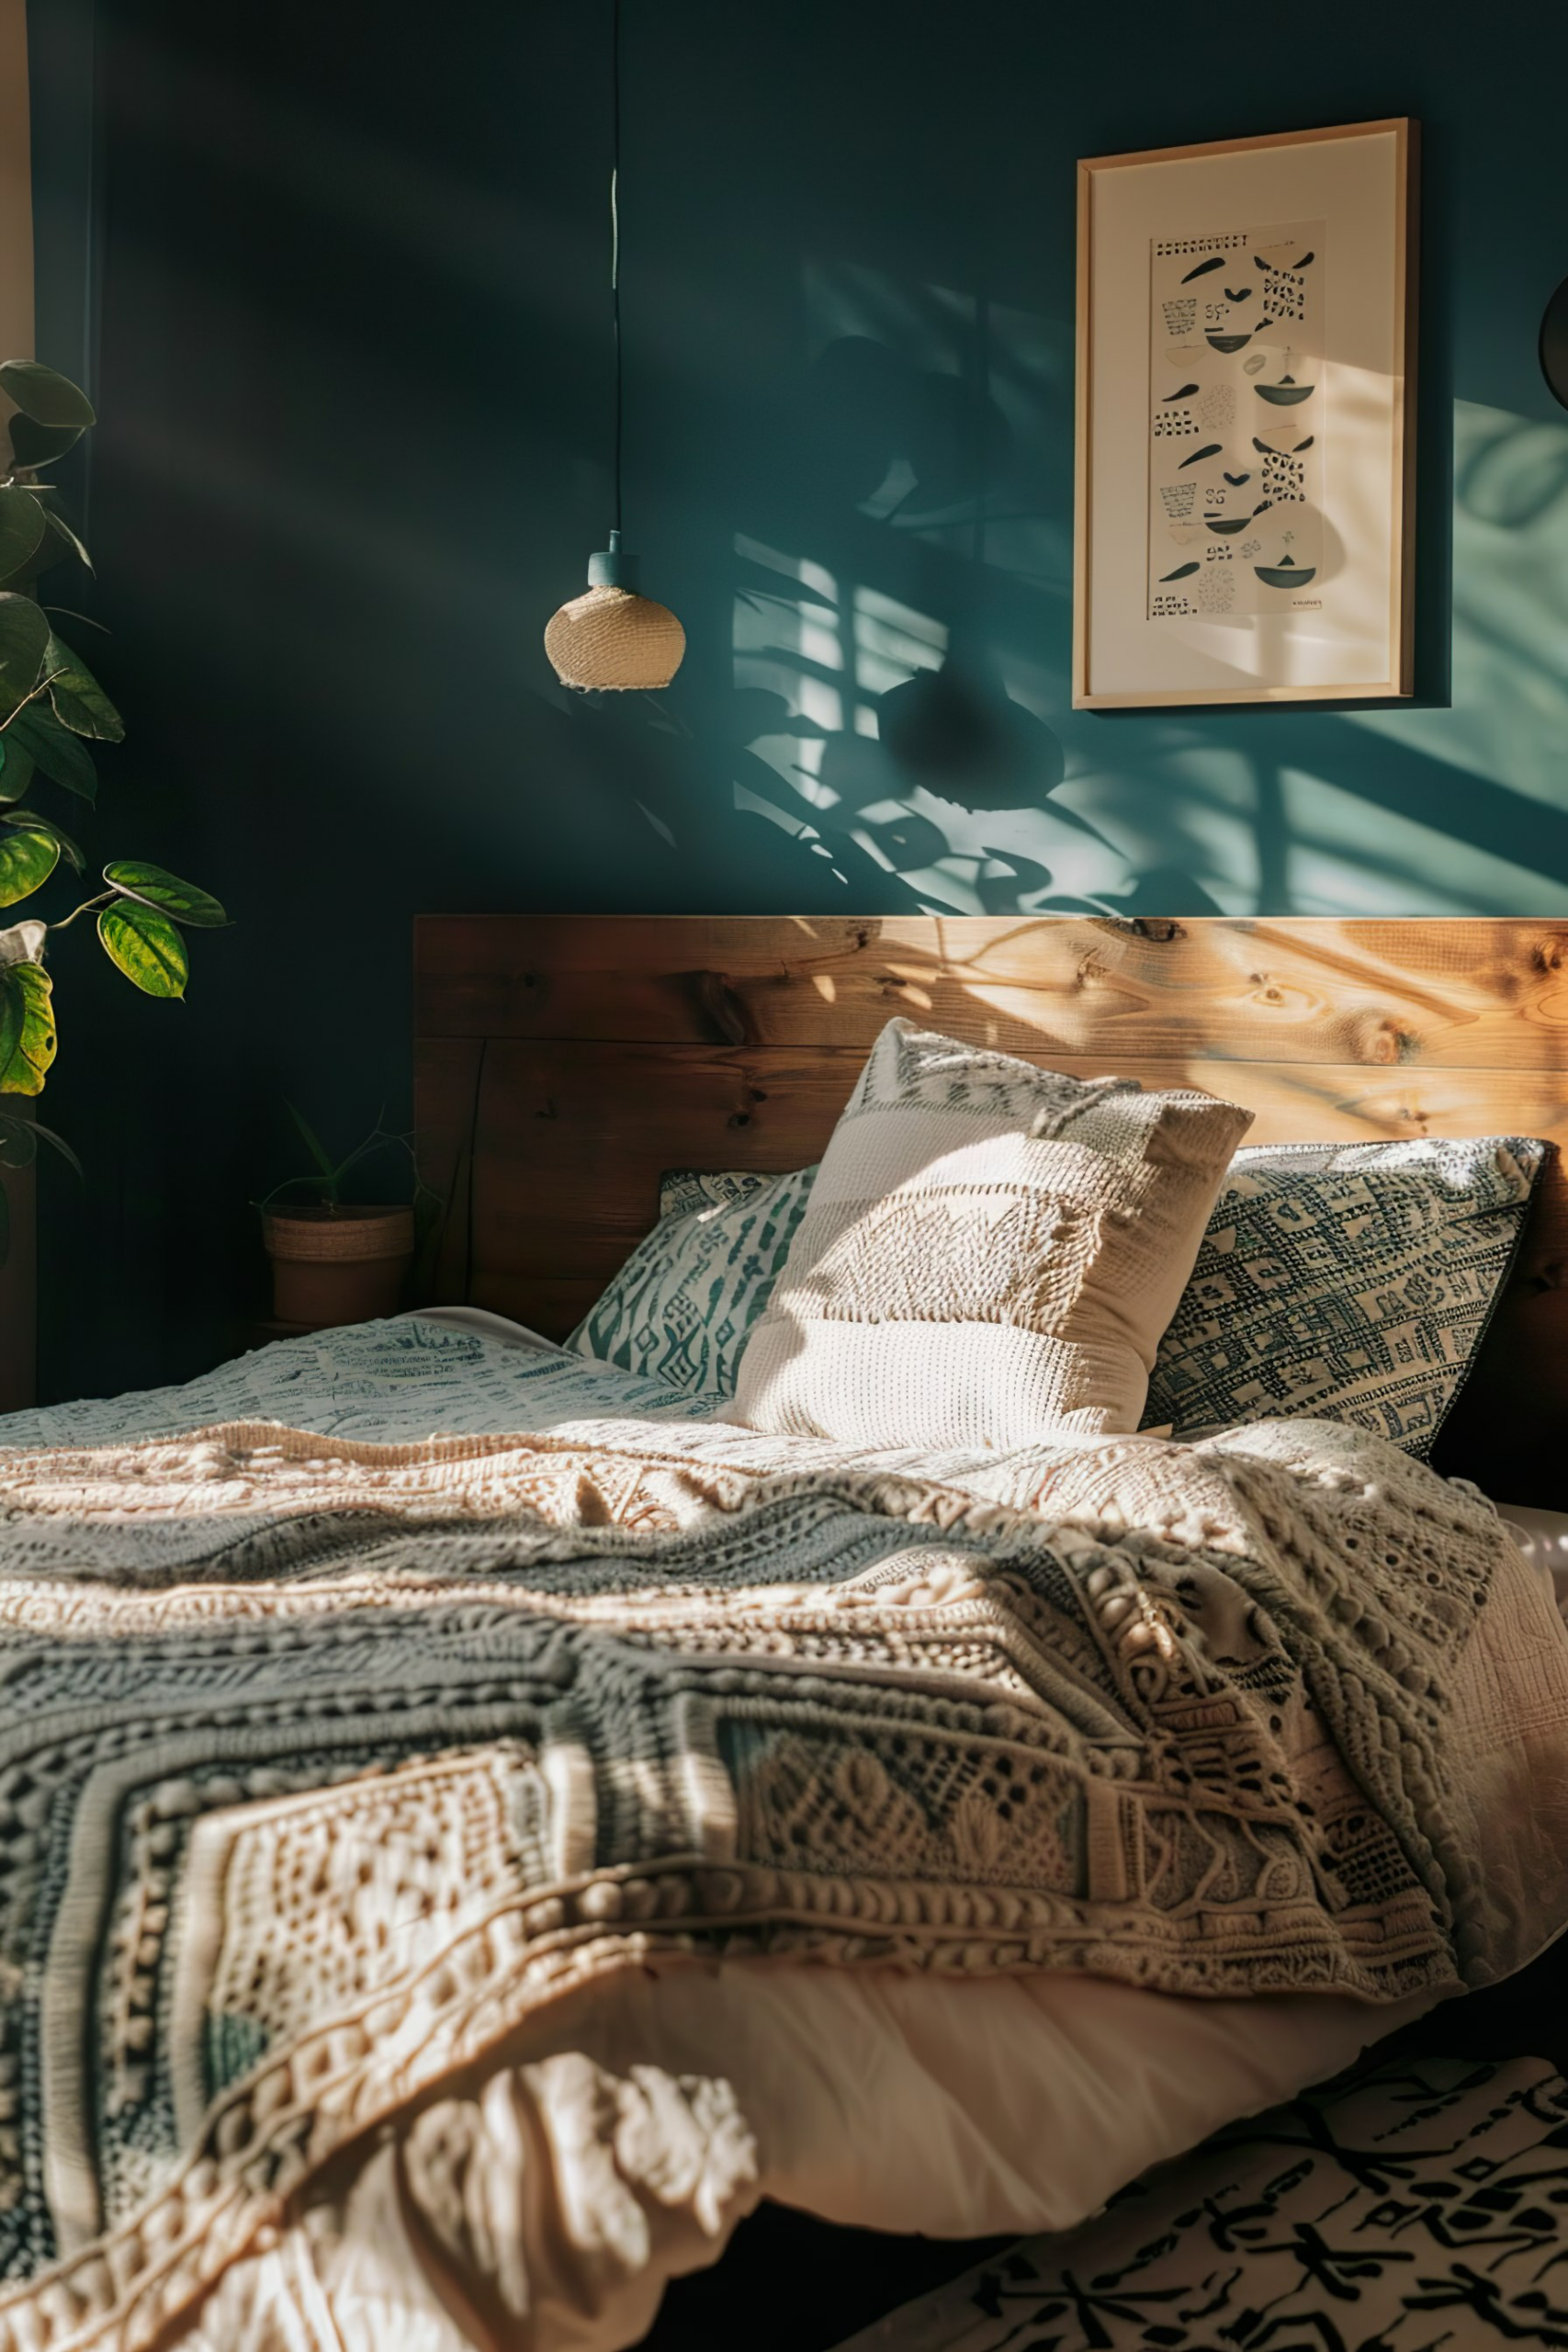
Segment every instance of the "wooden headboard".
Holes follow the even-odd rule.
[[[655,1218],[659,1173],[669,1167],[784,1170],[818,1157],[874,1035],[897,1012],[1080,1075],[1112,1069],[1155,1086],[1189,1081],[1254,1109],[1253,1142],[1515,1132],[1568,1142],[1568,921],[1103,920],[1090,918],[429,916],[415,925],[415,1100],[423,1172],[447,1204],[428,1287],[563,1336]],[[1552,1169],[1483,1363],[1448,1425],[1445,1463],[1517,1502],[1568,1502],[1568,1180]]]

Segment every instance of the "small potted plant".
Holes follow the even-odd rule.
[[[342,1159],[333,1162],[302,1114],[290,1102],[288,1109],[313,1164],[310,1172],[286,1178],[258,1204],[273,1275],[274,1314],[276,1321],[306,1329],[369,1320],[397,1313],[412,1259],[418,1222],[435,1198],[419,1180],[411,1137],[387,1131],[380,1123]],[[408,1204],[364,1204],[344,1200],[342,1188],[351,1172],[381,1153],[404,1159],[413,1184]],[[287,1202],[280,1196],[299,1191],[313,1196]]]

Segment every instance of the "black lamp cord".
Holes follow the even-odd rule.
[[[611,239],[611,278],[615,383],[613,483],[614,527],[618,534],[622,524],[622,348],[619,285],[619,243],[618,182],[620,153],[620,42],[621,0],[612,0],[612,170],[610,187]]]

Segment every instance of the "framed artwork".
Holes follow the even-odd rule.
[[[1073,707],[1082,708],[1406,697],[1412,691],[1416,124],[1403,118],[1336,129],[1121,154],[1079,164]]]

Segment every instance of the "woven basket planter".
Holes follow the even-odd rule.
[[[616,586],[595,586],[559,608],[545,630],[545,650],[563,684],[587,691],[650,690],[668,685],[681,664],[685,646],[684,630],[673,613],[661,605]]]
[[[405,1207],[302,1207],[263,1212],[264,1238],[272,1261],[275,1317],[281,1322],[318,1329],[373,1319],[397,1313],[413,1251],[414,1227],[412,1208]]]

